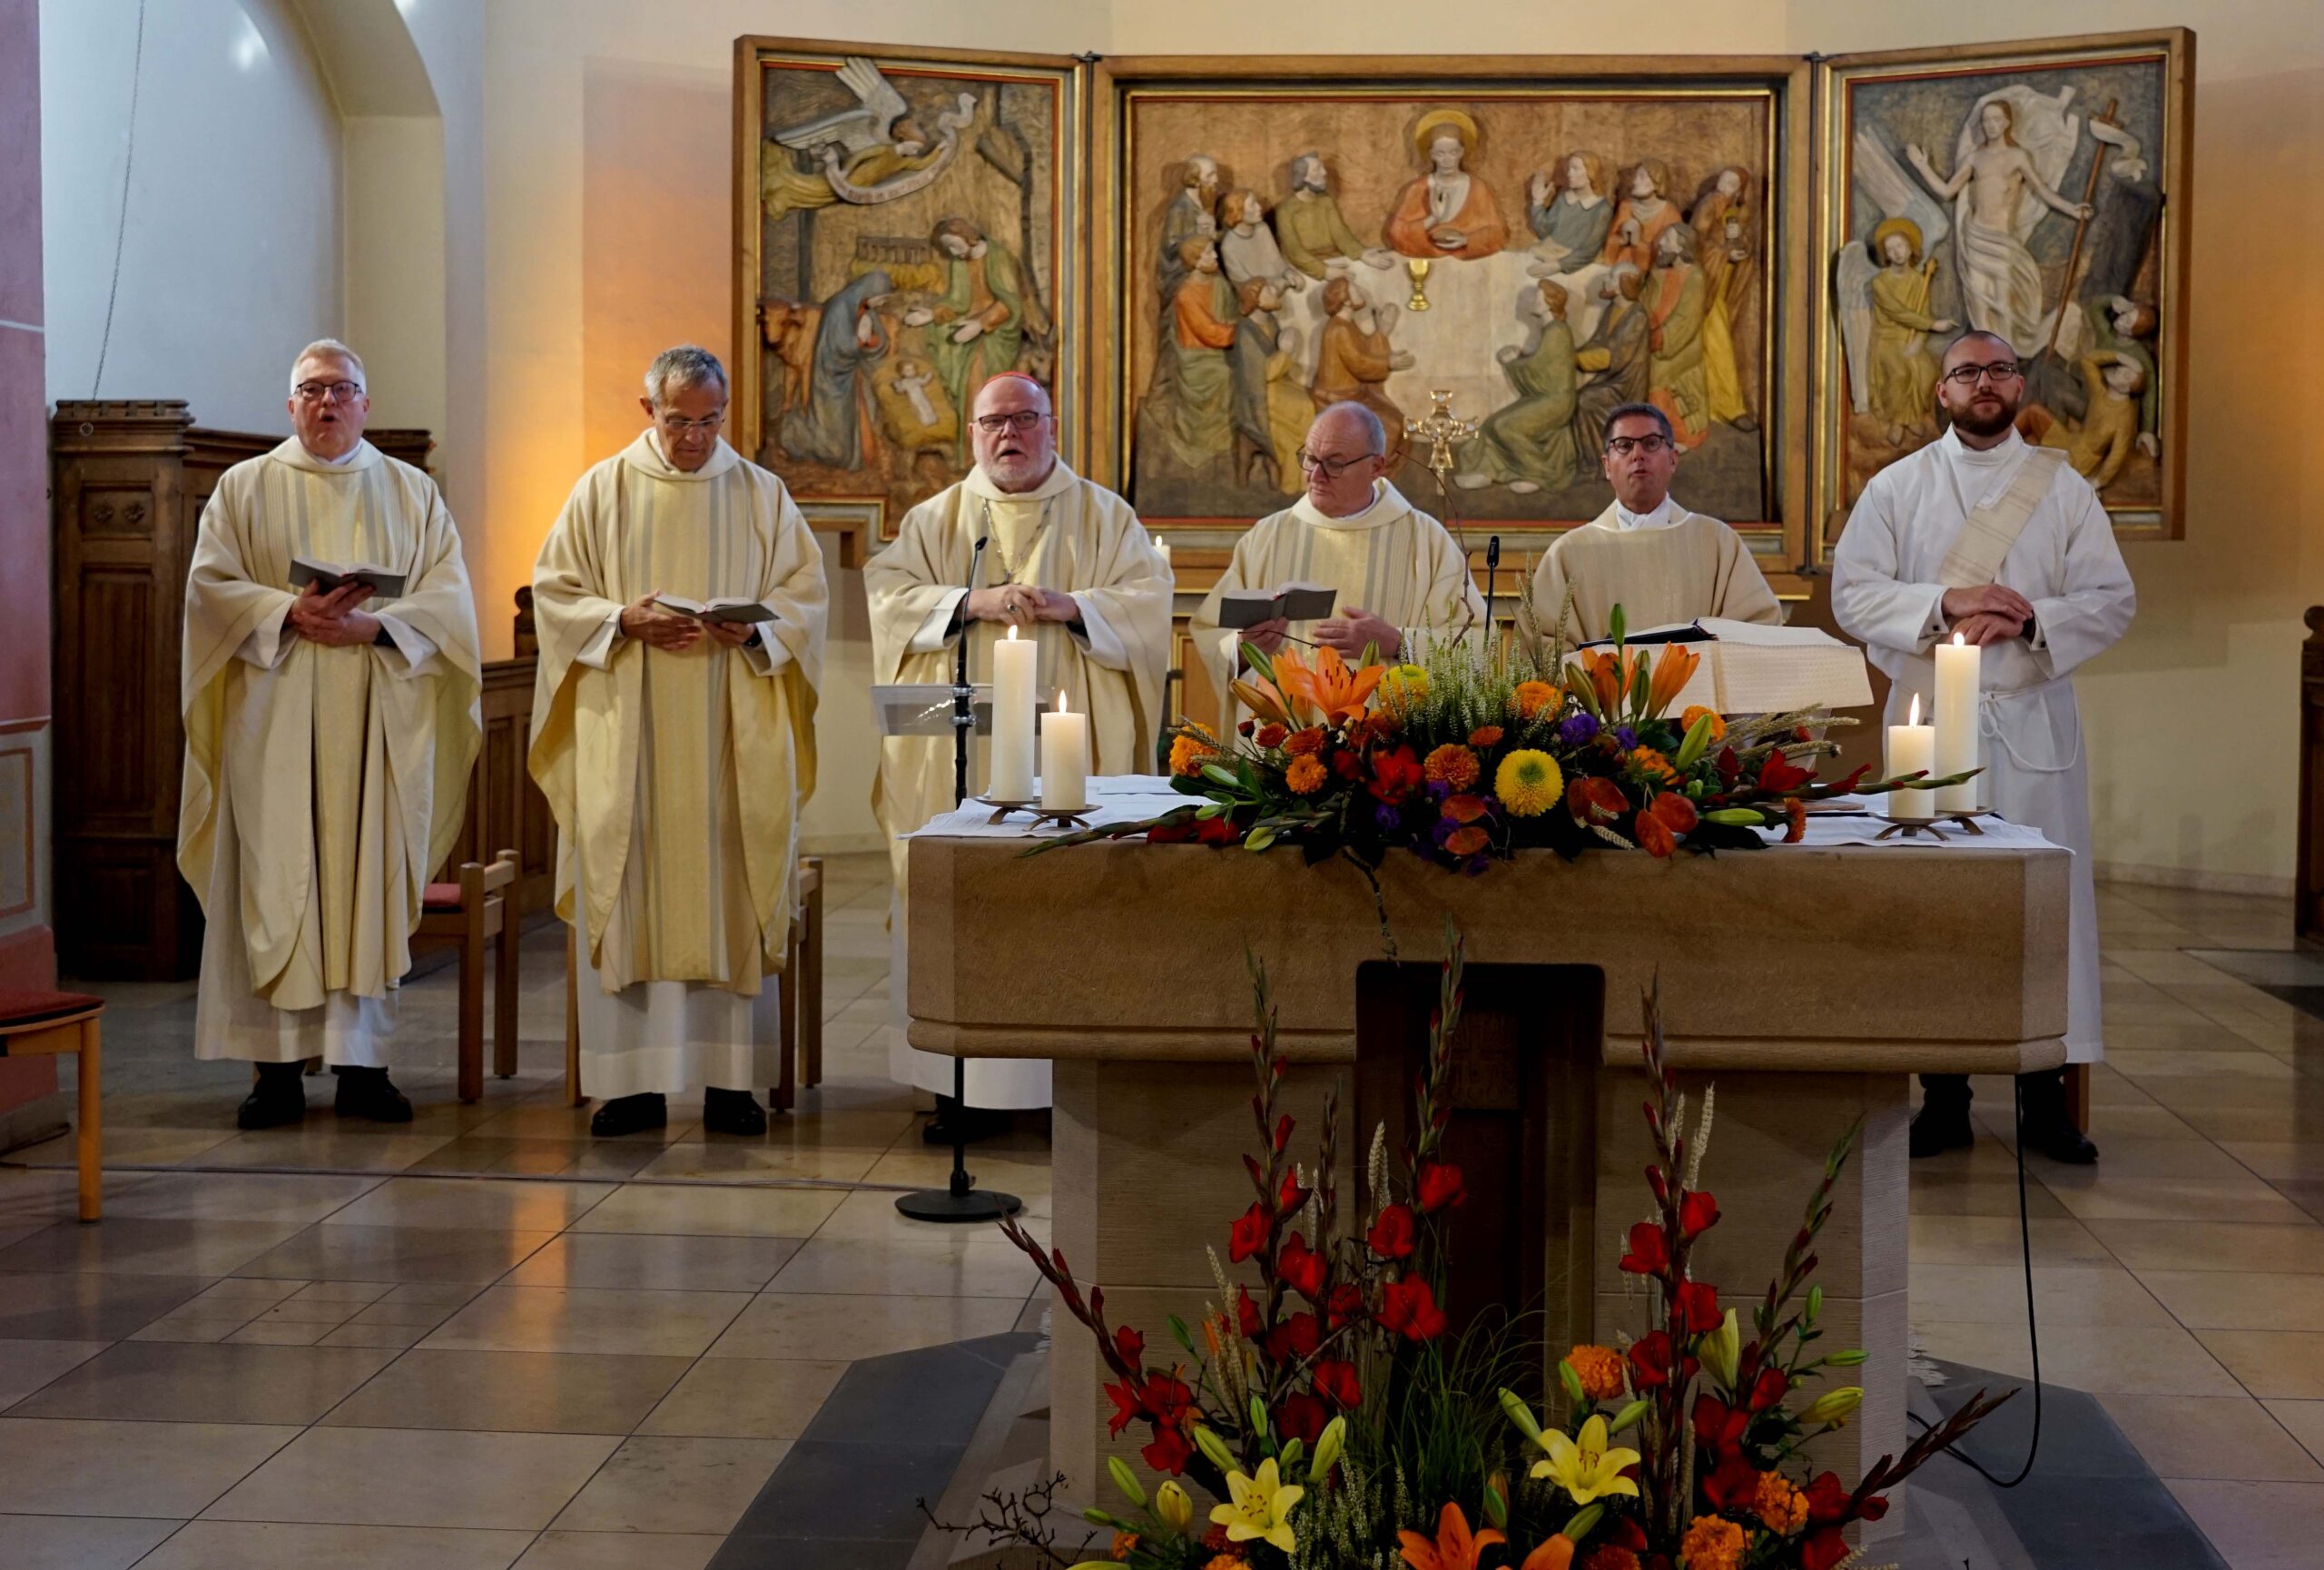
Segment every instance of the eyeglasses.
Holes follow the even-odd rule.
[[[974,422],[987,434],[997,436],[1012,430],[1019,433],[1029,432],[1047,416],[1043,411],[1036,410],[1021,410],[1016,411],[977,416]]]
[[[1370,452],[1342,458],[1317,456],[1302,448],[1297,454],[1297,459],[1303,472],[1320,470],[1329,478],[1335,479],[1354,465],[1380,457],[1379,453]]]
[[[298,384],[292,391],[300,401],[311,404],[328,400],[335,402],[350,402],[364,391],[360,383],[342,380],[329,383],[311,381]]]
[[[723,410],[698,420],[683,419],[665,412],[656,411],[656,423],[675,434],[710,434],[715,432],[724,422],[726,412]]]
[[[1640,437],[1616,437],[1609,439],[1606,445],[1608,450],[1619,456],[1627,457],[1635,450],[1652,455],[1672,445],[1669,439],[1658,432]]]
[[[2018,377],[2021,368],[2015,361],[2001,361],[1984,365],[1964,364],[1944,372],[1944,380],[1962,387],[1973,386],[1982,376],[1989,376],[1996,384]]]

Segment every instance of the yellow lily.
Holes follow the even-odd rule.
[[[1185,1488],[1174,1479],[1167,1479],[1161,1485],[1156,1496],[1155,1514],[1171,1532],[1183,1537],[1192,1521],[1193,1506],[1191,1499]]]
[[[1227,1479],[1232,1503],[1214,1506],[1209,1520],[1226,1527],[1229,1543],[1265,1541],[1287,1555],[1295,1550],[1295,1536],[1287,1520],[1290,1512],[1305,1492],[1303,1487],[1282,1485],[1274,1458],[1261,1462],[1256,1479],[1238,1471],[1229,1472]]]
[[[1639,1451],[1610,1445],[1608,1425],[1603,1416],[1591,1416],[1575,1438],[1557,1429],[1544,1430],[1538,1441],[1549,1457],[1534,1465],[1529,1476],[1536,1479],[1549,1477],[1569,1493],[1576,1504],[1585,1506],[1600,1497],[1615,1494],[1638,1496],[1637,1482],[1621,1475],[1625,1468],[1640,1462]]]

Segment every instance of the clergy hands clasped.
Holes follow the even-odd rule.
[[[1952,627],[1967,644],[1981,647],[1992,644],[2007,642],[2023,637],[2027,622],[1996,613],[1977,613],[1955,622]]]
[[[378,640],[382,627],[377,617],[355,607],[373,592],[368,584],[348,583],[326,594],[310,582],[293,602],[285,618],[286,630],[324,647],[368,646]]]
[[[1080,608],[1071,595],[1030,585],[1012,583],[969,591],[962,612],[966,620],[996,622],[1023,627],[1044,621],[1068,625],[1080,619]]]
[[[657,588],[625,607],[619,616],[619,628],[625,637],[637,638],[652,647],[681,652],[692,647],[704,636],[704,625],[694,618],[662,609],[656,603],[661,592]]]
[[[1401,650],[1403,637],[1398,628],[1384,619],[1358,607],[1350,606],[1338,615],[1317,623],[1315,638],[1319,646],[1334,648],[1348,660],[1359,659],[1367,647],[1376,645],[1382,658],[1393,658]]]

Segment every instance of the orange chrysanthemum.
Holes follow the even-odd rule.
[[[1727,730],[1723,716],[1706,706],[1696,705],[1684,709],[1681,717],[1681,728],[1690,732],[1697,722],[1706,717],[1710,721],[1709,740],[1713,745],[1723,740]]]
[[[1653,748],[1640,746],[1628,755],[1630,764],[1640,770],[1651,781],[1660,783],[1677,780],[1678,775],[1663,754]]]
[[[1488,725],[1476,728],[1468,738],[1470,746],[1479,748],[1488,748],[1499,743],[1502,738],[1504,733],[1502,726]]]
[[[1111,1556],[1118,1561],[1126,1561],[1139,1543],[1139,1535],[1133,1531],[1117,1531],[1113,1536],[1110,1547]]]
[[[1289,734],[1288,728],[1282,724],[1271,722],[1257,728],[1253,739],[1256,745],[1263,748],[1273,748],[1283,745]]]
[[[1517,714],[1521,719],[1530,720],[1556,706],[1561,699],[1560,689],[1549,683],[1535,680],[1521,683],[1514,689],[1513,699]]]
[[[1248,1570],[1247,1561],[1233,1554],[1223,1553],[1216,1555],[1206,1563],[1203,1570]]]
[[[1583,1562],[1581,1570],[1640,1570],[1640,1562],[1634,1551],[1618,1545],[1607,1544],[1595,1548]]]
[[[1327,732],[1322,726],[1311,726],[1291,733],[1283,745],[1285,750],[1294,755],[1308,755],[1319,752],[1327,741]]]
[[[1173,775],[1187,776],[1197,774],[1205,758],[1218,755],[1219,749],[1215,737],[1206,728],[1196,724],[1191,724],[1172,740],[1169,765]]]
[[[1563,1361],[1575,1372],[1586,1395],[1595,1401],[1618,1400],[1624,1393],[1623,1358],[1607,1347],[1590,1344],[1576,1345]]]
[[[1476,783],[1481,774],[1480,764],[1474,753],[1467,747],[1453,744],[1446,744],[1431,750],[1423,763],[1423,775],[1431,781],[1443,784],[1456,792],[1465,791]]]
[[[1320,759],[1312,755],[1304,754],[1294,757],[1286,771],[1285,785],[1294,794],[1303,795],[1312,795],[1322,788],[1328,779],[1328,771]]]
[[[1679,1558],[1689,1570],[1739,1570],[1748,1538],[1741,1526],[1715,1516],[1695,1516],[1681,1542]]]
[[[1805,1526],[1809,1511],[1807,1497],[1779,1473],[1770,1470],[1760,1475],[1752,1510],[1769,1529],[1780,1535],[1791,1535]]]

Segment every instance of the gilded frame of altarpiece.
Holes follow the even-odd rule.
[[[2121,539],[2184,538],[2194,34],[2172,29],[1829,56],[1817,63],[1815,498],[1818,527],[1808,560],[1827,564],[1848,509],[1873,471],[1938,434],[1929,405],[1937,361],[1953,330],[1990,327],[2011,340],[2026,369],[2020,433],[2061,449],[2098,489]]]
[[[1053,386],[1066,463],[1122,491],[1175,550],[1181,589],[1207,586],[1244,528],[1296,494],[1296,439],[1314,406],[1342,394],[1381,407],[1397,433],[1427,417],[1437,388],[1482,430],[1456,443],[1452,511],[1482,564],[1482,534],[1506,537],[1503,569],[1604,507],[1585,446],[1537,461],[1542,428],[1571,426],[1594,337],[1636,313],[1623,345],[1598,354],[1680,417],[1695,473],[1689,503],[1740,527],[1780,592],[1805,593],[1792,568],[1808,552],[1808,271],[1795,262],[1810,232],[1810,64],[1792,54],[1644,58],[1525,55],[1076,58],[743,37],[734,52],[734,341],[742,348],[732,430],[738,446],[779,467],[817,523],[891,538],[901,509],[967,470],[962,404],[991,370],[1027,368]],[[1398,482],[1431,512],[1448,512],[1416,434]],[[1214,240],[1212,262],[1186,266],[1178,252],[1197,230]],[[1275,245],[1295,203],[1309,244]],[[1005,331],[955,342],[972,315]],[[1229,327],[1246,341],[1244,354],[1219,351]],[[1644,316],[1672,348],[1657,361]]]

